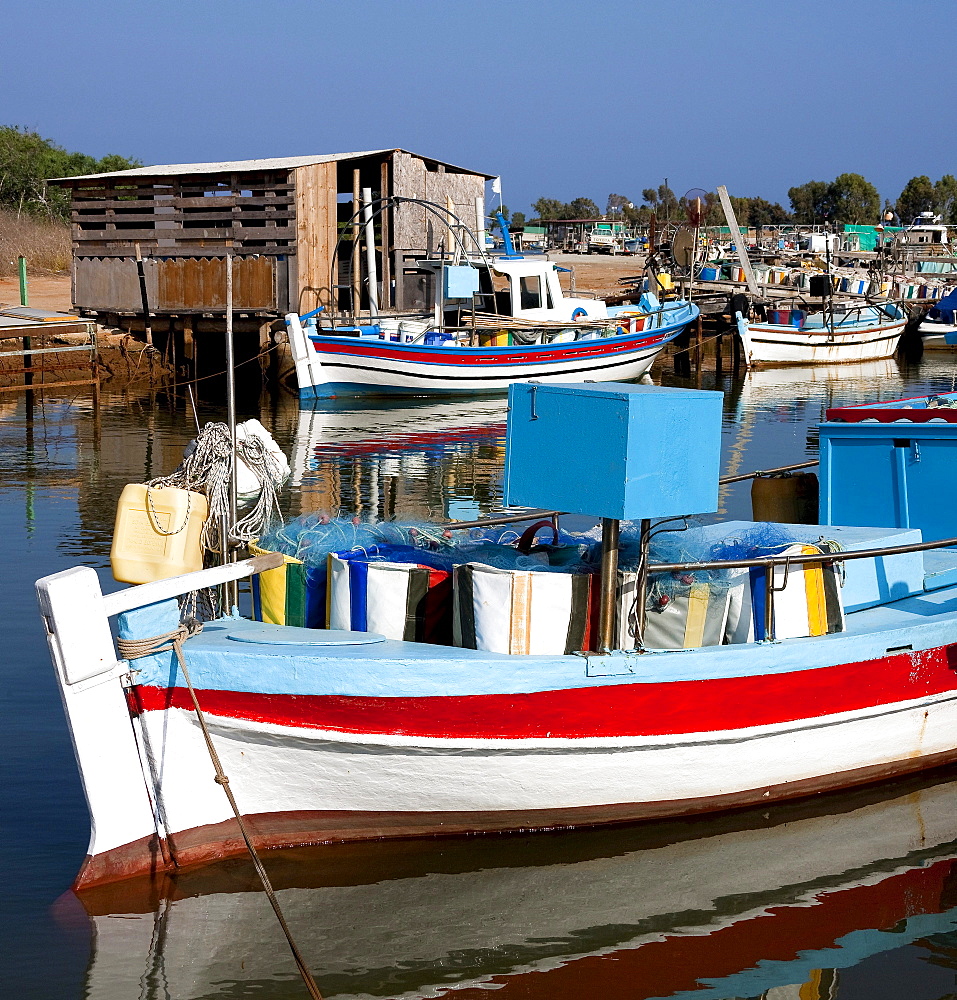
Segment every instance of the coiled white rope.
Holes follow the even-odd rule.
[[[235,461],[240,460],[250,469],[260,487],[253,507],[226,528],[228,541],[247,542],[266,532],[281,516],[278,499],[278,493],[285,479],[285,471],[276,457],[259,437],[253,435],[237,438],[234,454],[230,429],[226,423],[210,422],[196,436],[193,450],[173,474],[148,481],[147,487],[177,487],[205,494],[209,505],[209,515],[203,527],[201,542],[206,551],[223,553],[222,525],[227,523],[230,515],[230,485]]]

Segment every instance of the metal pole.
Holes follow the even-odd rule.
[[[20,304],[23,306],[28,306],[28,295],[27,278],[26,257],[21,255],[18,259],[19,285],[20,295]]]
[[[774,582],[774,574],[775,568],[773,564],[767,564],[765,568],[765,579],[764,594],[765,598],[764,619],[764,625],[765,639],[769,641],[774,641],[775,637],[774,616],[774,595],[775,591]]]
[[[647,587],[649,575],[649,546],[651,534],[651,519],[642,519],[640,523],[640,559],[638,575],[636,583],[636,616],[637,622],[636,637],[638,649],[643,647],[643,636],[645,624]]]
[[[235,356],[233,334],[233,257],[232,250],[228,248],[225,262],[226,268],[226,356],[227,378],[227,421],[230,433],[232,453],[229,499],[229,529],[236,523],[238,506],[236,476],[236,408],[235,385]],[[228,530],[223,538],[222,549],[222,557],[223,565],[234,560],[234,554],[230,549]],[[227,585],[230,605],[234,607],[237,602],[238,585],[234,582]]]
[[[375,244],[371,188],[362,188],[363,216],[365,232],[367,274],[370,315],[374,317],[378,315],[377,270],[375,252]]]
[[[606,652],[614,648],[614,630],[617,606],[617,580],[620,530],[620,521],[612,518],[602,518],[601,595],[599,625],[599,652]]]

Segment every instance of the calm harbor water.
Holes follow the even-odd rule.
[[[325,997],[488,997],[561,1000],[584,997],[805,1000],[908,997],[943,1000],[957,993],[957,769],[846,795],[708,820],[543,835],[342,846],[275,855],[269,863],[289,919]],[[22,397],[0,400],[0,535],[5,543],[3,580],[7,610],[0,668],[0,980],[4,996],[96,1000],[305,995],[249,866],[239,861],[150,885],[122,885],[77,898],[67,891],[85,852],[89,822],[33,596],[34,579],[75,564],[93,566],[112,590],[108,562],[115,503],[122,486],[173,470],[193,432],[192,415],[165,394],[107,391],[96,420],[87,397],[46,398],[29,413]],[[300,405],[283,396],[243,400],[243,416],[259,416],[292,459],[293,477],[282,502],[288,515],[317,511],[416,521],[434,517],[472,518],[501,510],[505,400]],[[952,390],[957,357],[926,355],[923,359],[831,368],[775,369],[733,381],[704,374],[701,387],[724,390],[723,468],[726,475],[814,458],[817,425],[828,405]],[[722,515],[749,517],[748,484],[723,492]],[[200,420],[224,419],[221,407],[203,403]],[[656,371],[655,382],[694,384]]]

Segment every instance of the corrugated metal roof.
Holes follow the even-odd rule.
[[[473,170],[402,149],[392,148],[367,151],[232,161],[145,166],[127,170],[48,179],[51,183],[108,178],[169,176],[240,172],[279,169],[288,169],[326,162],[359,159],[394,152],[403,152],[459,171],[492,179],[495,175]]]

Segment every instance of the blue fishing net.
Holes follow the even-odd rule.
[[[313,514],[293,519],[263,536],[257,543],[260,548],[293,556],[310,568],[322,571],[329,553],[365,553],[371,561],[418,562],[423,565],[450,570],[454,565],[475,562],[506,569],[564,572],[592,572],[597,563],[592,557],[593,542],[565,532],[542,531],[532,542],[531,552],[524,552],[515,547],[522,534],[511,527],[456,530],[427,523],[399,522],[368,522],[353,518],[334,518]]]

